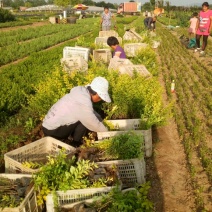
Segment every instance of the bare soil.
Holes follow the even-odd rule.
[[[152,186],[150,192],[150,198],[154,203],[156,212],[187,212],[194,211],[195,206],[193,192],[191,184],[190,175],[187,166],[186,156],[184,152],[184,148],[182,144],[178,133],[176,124],[172,118],[167,125],[163,127],[153,129],[154,154],[153,158],[147,159],[147,180],[152,182]]]

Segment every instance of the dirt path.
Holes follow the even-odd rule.
[[[173,119],[171,119],[168,125],[163,127],[158,128],[153,130],[153,137],[155,142],[154,147],[154,160],[148,159],[147,162],[147,180],[152,181],[152,186],[150,196],[154,203],[156,212],[191,212],[195,208],[193,192],[191,184],[190,175],[188,171],[187,166],[186,156],[184,152],[184,149],[178,134],[177,127]]]
[[[186,156],[184,152],[184,148],[182,144],[178,133],[177,126],[173,118],[168,122],[168,125],[153,130],[154,152],[154,159],[147,159],[147,180],[152,181],[152,187],[150,193],[150,197],[154,203],[156,212],[189,212],[194,211],[195,207],[195,199],[193,194],[193,190],[191,184],[190,174],[187,167],[187,163]],[[165,104],[167,101],[167,96],[165,92],[165,84],[164,84],[162,75],[161,73],[159,79],[161,84],[164,88],[164,93],[163,97]],[[158,56],[158,62],[160,59]]]
[[[1,28],[0,31],[2,32],[5,31],[3,32],[10,31],[20,29],[24,29],[36,27],[45,25],[50,24],[48,21],[45,21],[41,22],[36,22],[32,24],[21,26],[9,27],[5,28]]]

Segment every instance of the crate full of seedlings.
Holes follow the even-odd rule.
[[[116,58],[112,58],[110,61],[108,68],[108,70],[118,70],[119,68],[119,66],[124,65],[122,66],[129,65],[133,65],[133,63],[128,59]]]
[[[139,51],[140,50],[145,48],[149,45],[145,43],[126,43],[128,44],[124,44],[124,50],[127,56],[130,57],[135,57]]]
[[[31,175],[17,174],[0,174],[0,211],[5,212],[40,212],[42,208],[41,207],[37,205],[37,200],[36,193],[34,189],[33,185],[31,182]]]
[[[95,49],[97,50],[93,50],[93,60],[97,62],[109,63],[110,59],[112,58],[112,54],[110,50],[108,49]]]
[[[43,138],[38,140],[19,148],[9,152],[4,155],[5,165],[5,169],[7,173],[28,173],[30,174],[39,171],[40,167],[45,164],[47,160],[47,156],[52,155],[57,155],[60,150],[63,149],[65,150],[67,154],[74,154],[76,149],[73,147],[69,145],[51,137],[45,137]]]
[[[53,212],[55,207],[56,208],[66,203],[70,204],[77,202],[97,196],[108,193],[111,189],[117,186],[121,189],[121,184],[118,172],[115,166],[110,165],[102,166],[96,163],[89,160],[81,159],[75,156],[71,156],[66,154],[62,149],[56,157],[50,156],[47,163],[38,172],[33,175],[33,182],[34,182],[36,191],[40,191],[38,197],[38,204],[43,204],[46,198],[47,211]]]
[[[88,63],[84,60],[85,59],[79,56],[73,56],[75,57],[66,58],[62,58],[61,60],[61,64],[63,67],[64,71],[69,72],[67,73],[71,73],[73,71],[79,71],[84,72],[88,70]]]
[[[85,139],[84,145],[77,149],[78,159],[87,159],[93,161],[102,166],[106,166],[108,165],[112,166],[117,167],[121,182],[123,187],[131,187],[137,184],[141,184],[145,182],[145,178],[146,172],[144,157],[144,141],[142,136],[137,134],[133,132],[127,132],[120,134],[101,141],[97,141],[91,136],[87,139]]]
[[[129,30],[127,31],[126,31],[123,37],[123,40],[130,41],[134,41],[139,42],[143,40],[143,38],[137,33],[133,30]]]
[[[144,144],[145,154],[146,157],[151,157],[152,155],[152,129],[142,130],[141,125],[141,120],[139,119],[122,119],[118,120],[107,120],[106,123],[110,129],[110,131],[104,132],[97,132],[97,134],[98,140],[102,140],[112,138],[110,137],[116,136],[122,134],[127,132],[125,131],[132,131],[137,134],[143,136],[144,140]]]
[[[151,74],[144,65],[120,65],[118,69],[119,73],[122,74],[127,74],[131,76],[133,76],[134,73],[140,74],[141,76],[146,77],[151,77]]]
[[[107,30],[109,31],[100,31],[99,33],[99,37],[107,37],[107,38],[111,36],[118,37],[118,33],[116,31],[112,30]]]
[[[84,58],[84,60],[88,62],[90,53],[90,49],[89,48],[79,47],[71,47],[67,46],[63,48],[63,58],[68,58],[72,57],[79,56],[83,58]]]

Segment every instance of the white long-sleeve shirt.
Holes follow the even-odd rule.
[[[78,86],[71,89],[70,93],[61,98],[61,99],[52,106],[45,117],[42,126],[49,130],[53,130],[61,126],[73,124],[79,121],[88,129],[92,131],[99,132],[108,131],[108,129],[104,126],[102,122],[100,122],[94,113],[93,107],[90,94],[86,87],[82,86]]]

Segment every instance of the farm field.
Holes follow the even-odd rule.
[[[146,123],[146,127],[153,126],[154,150],[153,156],[147,159],[147,179],[151,184],[149,197],[154,204],[154,211],[158,212],[167,211],[181,212],[186,211],[212,211],[212,188],[212,137],[211,133],[212,123],[212,90],[211,86],[212,80],[212,40],[209,40],[206,57],[201,58],[191,50],[186,49],[180,42],[179,36],[187,32],[185,28],[181,28],[171,31],[158,22],[156,34],[161,43],[158,49],[153,50],[149,47],[144,51],[140,52],[136,57],[130,59],[136,64],[144,64],[153,76],[148,83],[143,79],[139,77],[135,79],[125,76],[119,78],[116,73],[110,74],[104,64],[99,64],[90,60],[88,74],[78,74],[74,71],[70,76],[61,71],[60,61],[64,47],[76,45],[95,48],[94,39],[98,36],[99,28],[99,18],[90,18],[89,19],[79,20],[76,25],[47,25],[7,31],[1,30],[0,50],[4,53],[0,60],[1,87],[0,94],[0,147],[1,155],[0,162],[1,170],[4,171],[3,154],[40,138],[42,134],[40,124],[49,107],[74,86],[87,83],[94,77],[100,75],[108,78],[114,91],[114,102],[106,111],[117,105],[123,106],[121,110],[112,115],[117,118],[129,115],[134,119],[141,111],[137,109],[145,104],[146,108],[142,110],[143,118],[149,118],[149,123]],[[118,33],[122,37],[124,33],[124,27],[129,28],[134,27],[143,37],[147,33],[138,25],[143,24],[143,17],[127,17],[125,18],[117,18]],[[173,118],[169,119],[165,126],[160,126],[168,116],[172,104]],[[175,80],[175,93],[171,93],[171,80]],[[123,91],[123,87],[131,93],[128,97]],[[132,96],[136,98],[136,105],[131,104]],[[146,35],[145,42],[151,43],[151,39]],[[141,103],[137,99],[141,93],[143,98]],[[140,86],[137,91],[133,84]],[[159,104],[163,95],[163,104]],[[124,97],[119,98],[120,92]],[[153,109],[150,104],[154,104]],[[153,113],[157,113],[154,118]]]

